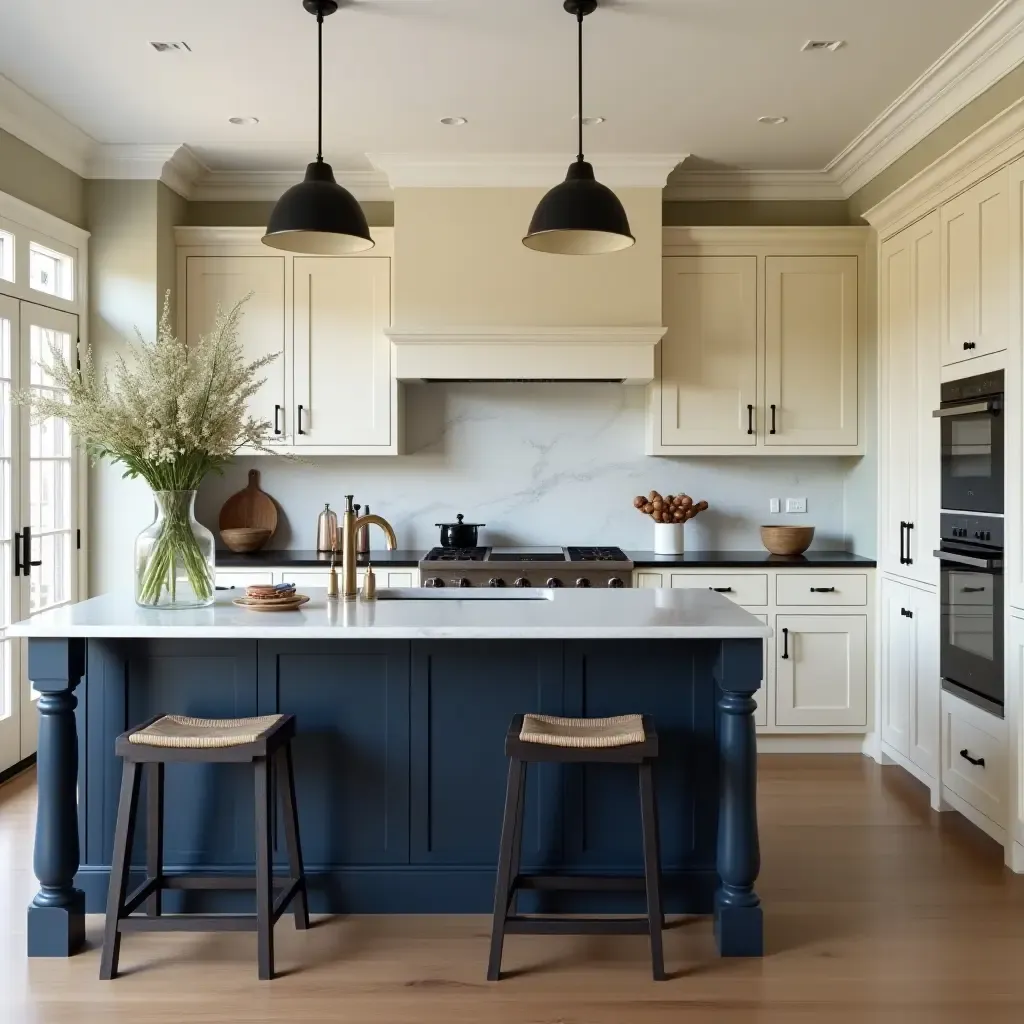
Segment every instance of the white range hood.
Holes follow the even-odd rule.
[[[548,326],[470,327],[460,325],[447,328],[394,329],[387,331],[393,345],[393,367],[397,379],[407,381],[483,380],[518,381],[608,381],[634,385],[650,383],[654,376],[656,347],[666,330],[659,326],[613,327],[552,327]]]

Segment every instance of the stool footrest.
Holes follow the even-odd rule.
[[[513,889],[543,891],[598,891],[611,892],[634,891],[642,892],[645,888],[645,880],[642,876],[552,875],[517,875],[513,883]]]
[[[125,901],[121,914],[126,917],[134,911],[150,896],[159,890],[158,878],[147,878]]]
[[[254,875],[200,875],[178,874],[163,874],[162,879],[162,888],[173,890],[254,890],[256,886],[256,879]],[[275,881],[284,881],[287,879],[275,879]]]
[[[552,935],[567,935],[590,934],[619,935],[649,934],[649,924],[647,918],[627,917],[535,917],[517,915],[508,917],[505,922],[505,931],[509,933]]]
[[[181,915],[163,915],[156,917],[133,917],[121,919],[117,923],[118,930],[122,932],[137,931],[183,931],[187,932],[222,931],[257,931],[257,919],[255,915],[209,915],[183,914]]]

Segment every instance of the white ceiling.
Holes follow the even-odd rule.
[[[605,0],[585,25],[588,113],[605,116],[607,123],[587,130],[588,149],[604,153],[688,153],[713,166],[779,170],[823,168],[991,8],[995,0]],[[183,0],[161,3],[113,0],[0,0],[0,72],[102,144],[188,144],[211,169],[292,170],[315,154],[315,21],[296,0]],[[325,149],[338,168],[366,168],[366,153],[497,154],[574,153],[574,23],[556,0],[346,0],[325,25]],[[800,53],[808,38],[847,40],[837,53]],[[185,40],[192,53],[158,54],[149,40]],[[227,123],[231,115],[257,115],[259,126],[242,128]],[[756,117],[779,114],[790,118],[782,127],[763,127]],[[465,115],[468,125],[453,129],[437,123],[445,115]]]

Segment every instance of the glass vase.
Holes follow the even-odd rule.
[[[135,598],[140,606],[152,608],[195,608],[212,605],[214,598],[215,562],[215,541],[213,533],[196,520],[194,512],[196,490],[154,492],[156,515],[154,522],[138,536],[135,545]]]

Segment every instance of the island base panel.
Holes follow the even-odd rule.
[[[101,898],[99,906],[89,909],[84,891],[75,889],[67,906],[40,907],[30,904],[27,916],[27,956],[32,957],[69,957],[79,952],[85,947],[85,912],[102,912],[105,894]]]

